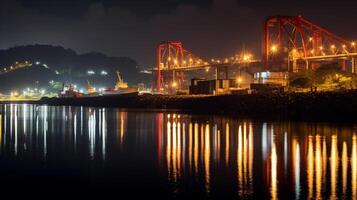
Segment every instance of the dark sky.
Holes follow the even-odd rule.
[[[214,0],[63,0],[0,0],[0,48],[8,48],[16,45],[35,44],[46,44],[61,45],[67,48],[72,48],[80,53],[95,51],[101,52],[113,56],[129,56],[138,61],[140,65],[145,66],[154,65],[156,46],[160,41],[169,40],[178,40],[183,42],[186,47],[204,58],[223,57],[229,57],[239,51],[243,46],[253,52],[260,52],[262,22],[268,15],[296,15],[300,14],[312,21],[349,40],[357,39],[357,0],[308,0]]]

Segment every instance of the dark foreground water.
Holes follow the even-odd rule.
[[[56,107],[25,105],[5,105],[0,108],[0,190],[1,194],[22,195],[33,195],[39,197],[58,197],[69,198],[74,196],[85,197],[109,197],[113,199],[131,199],[139,197],[157,199],[161,198],[168,199],[176,198],[199,199],[211,198],[218,199],[357,199],[357,130],[354,124],[311,123],[293,122],[279,122],[243,120],[219,116],[195,115],[155,112],[124,111],[117,109],[71,107]]]

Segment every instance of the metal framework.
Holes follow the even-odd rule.
[[[265,68],[268,69],[274,66],[282,66],[289,62],[289,58],[297,60],[308,60],[312,57],[317,57],[330,56],[342,54],[349,54],[350,52],[354,52],[355,43],[350,42],[309,21],[301,16],[274,16],[266,19],[264,23],[264,32],[262,48],[263,61]]]
[[[209,61],[207,61],[198,56],[194,54],[190,51],[184,48],[182,43],[177,41],[173,42],[163,42],[159,45],[157,54],[158,58],[157,68],[152,70],[157,72],[157,90],[160,91],[165,90],[170,93],[174,92],[173,90],[182,88],[184,80],[184,72],[190,71],[201,70],[208,70],[212,68],[216,69],[216,77],[218,77],[217,73],[218,73],[220,69],[226,69],[229,67],[246,67],[251,65],[249,64],[256,64],[262,62],[253,58],[253,55],[246,52],[242,52],[232,57],[223,59],[212,59]]]
[[[179,87],[182,83],[184,79],[184,75],[182,71],[175,71],[181,68],[185,68],[189,66],[192,67],[207,64],[209,63],[205,62],[200,58],[192,53],[188,50],[184,48],[181,42],[173,41],[168,41],[166,42],[161,42],[158,48],[157,57],[158,55],[157,62],[158,60],[157,67],[157,89],[158,91],[162,90],[164,85],[170,85],[175,87]]]
[[[248,67],[252,66],[256,67],[258,63],[261,70],[280,71],[290,71],[290,63],[293,63],[292,72],[298,71],[300,67],[316,69],[318,65],[326,61],[340,61],[343,69],[346,70],[346,60],[352,60],[352,65],[351,69],[354,74],[357,70],[357,53],[354,42],[350,42],[339,36],[309,21],[301,16],[273,16],[266,19],[264,23],[264,33],[262,43],[262,61],[253,59],[253,55],[243,51],[239,54],[229,58],[219,59],[213,59],[206,61],[185,48],[181,42],[177,41],[166,41],[159,44],[157,51],[157,67],[151,70],[157,72],[157,89],[160,92],[165,90],[172,94],[174,89],[179,89],[184,83],[184,71],[215,68],[217,77],[218,71],[230,67]],[[153,75],[154,82],[156,77]]]

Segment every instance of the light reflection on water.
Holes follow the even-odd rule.
[[[74,107],[55,107],[13,104],[2,106],[0,116],[0,158],[4,157],[21,159],[28,155],[39,156],[45,161],[61,154],[74,156],[80,160],[90,160],[86,164],[99,161],[104,163],[104,168],[97,169],[93,167],[95,172],[104,169],[108,174],[105,180],[118,185],[110,176],[117,173],[105,165],[121,166],[128,162],[135,162],[139,171],[144,171],[143,177],[153,174],[154,178],[159,180],[161,190],[151,192],[166,193],[166,195],[206,197],[236,197],[244,199],[339,199],[357,199],[357,135],[354,125],[339,125],[315,123],[259,122],[215,116],[146,112],[127,112],[115,109]],[[122,167],[123,173],[134,169]],[[148,166],[154,166],[155,170],[147,171]],[[141,159],[128,159],[131,155]]]

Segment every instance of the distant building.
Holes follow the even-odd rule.
[[[205,94],[209,95],[209,94],[213,95],[220,94],[227,94],[230,92],[230,88],[232,85],[236,85],[236,80],[232,79],[224,79],[212,80],[196,79],[192,79],[191,81],[190,90],[190,94]]]
[[[275,84],[283,86],[287,86],[288,84],[288,72],[273,72],[266,71],[262,72],[258,72],[254,74],[254,84]]]

